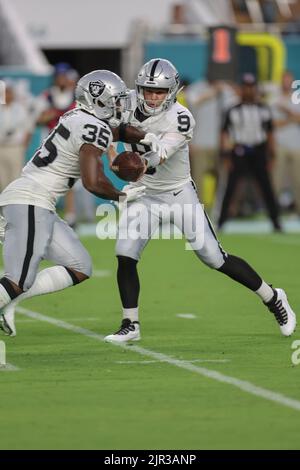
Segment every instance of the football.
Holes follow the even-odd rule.
[[[123,180],[128,181],[134,182],[138,180],[142,175],[144,171],[144,160],[138,152],[124,151],[116,156],[112,163],[111,169],[117,176]]]

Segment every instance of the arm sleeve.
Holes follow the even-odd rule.
[[[223,116],[223,120],[222,131],[225,132],[229,132],[230,122],[230,110],[227,110],[225,113],[224,118]]]

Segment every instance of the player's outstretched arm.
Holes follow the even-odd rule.
[[[90,144],[83,144],[79,154],[82,183],[87,190],[98,197],[110,200],[118,201],[120,197],[126,196],[126,194],[116,189],[104,173],[103,164],[100,158],[103,152],[101,150]]]

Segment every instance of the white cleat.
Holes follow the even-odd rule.
[[[120,329],[115,333],[107,336],[103,339],[107,342],[118,343],[125,343],[131,341],[137,341],[141,339],[139,322],[137,321],[131,322],[131,320],[127,318],[126,318],[122,320],[122,323]]]
[[[11,306],[9,305],[5,308],[4,308],[0,314],[0,318],[1,320],[0,324],[0,328],[4,331],[5,335],[9,336],[14,337],[16,336],[15,317],[15,306]]]
[[[271,301],[265,304],[268,308],[274,315],[276,320],[279,325],[281,333],[285,336],[291,336],[295,330],[296,326],[296,316],[289,304],[287,298],[287,296],[284,290],[280,288],[276,288],[274,291],[274,296]]]

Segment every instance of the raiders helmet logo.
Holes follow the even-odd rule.
[[[105,84],[100,80],[97,81],[89,83],[89,91],[91,95],[95,98],[97,98],[102,95],[103,92],[105,88]]]

